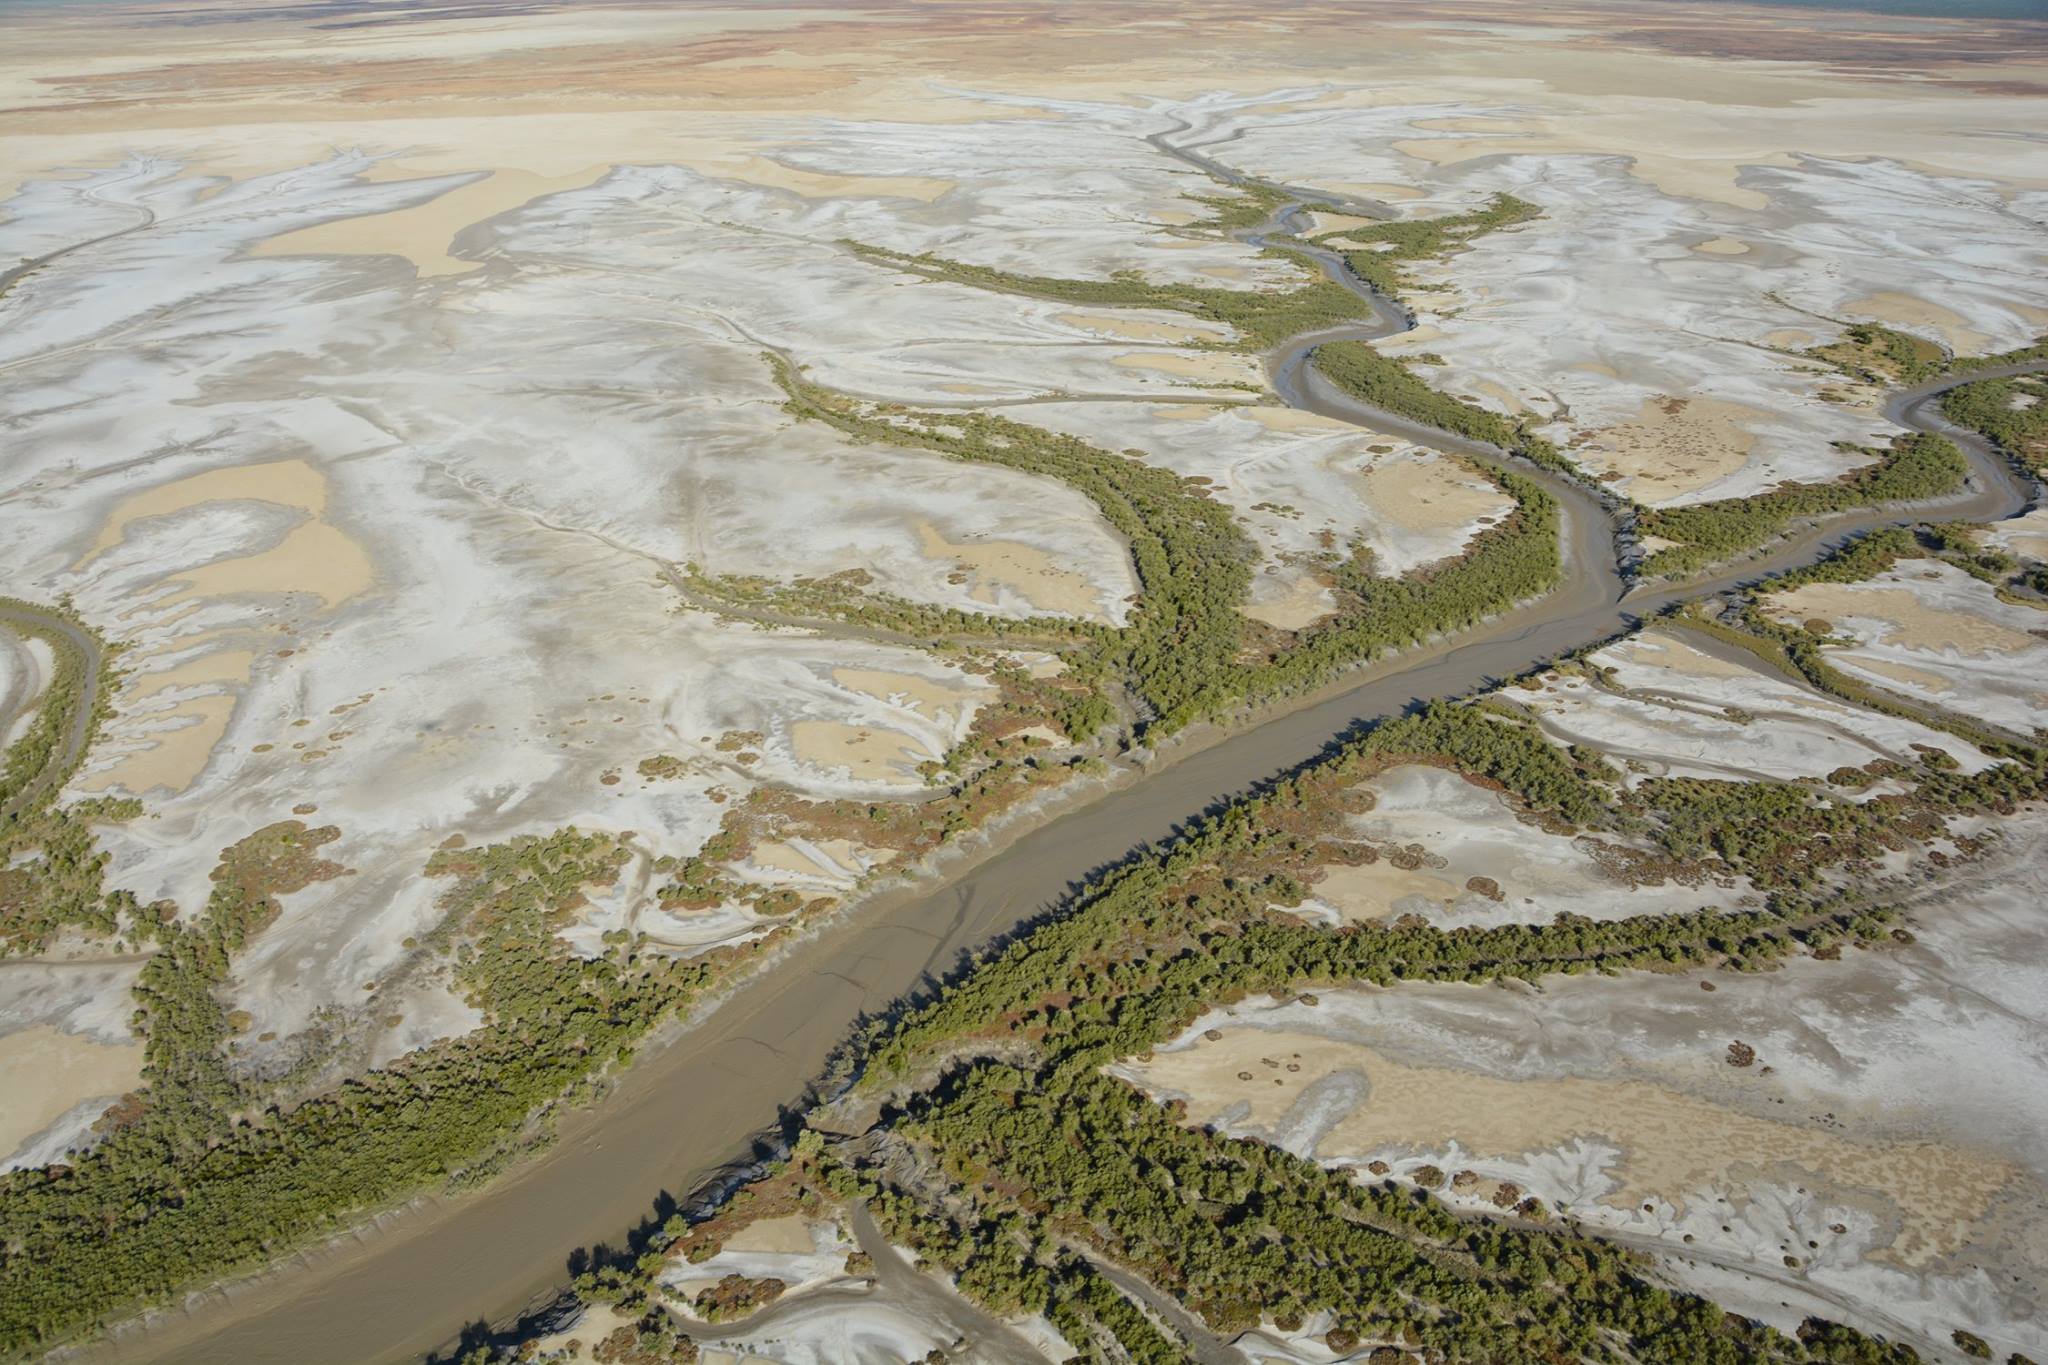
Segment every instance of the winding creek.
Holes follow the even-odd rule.
[[[1972,464],[1971,488],[1941,501],[1838,517],[1780,540],[1737,566],[1681,584],[1631,588],[1617,561],[1618,520],[1593,492],[1518,460],[1518,467],[1560,500],[1566,576],[1557,590],[1466,633],[1364,667],[1233,734],[1199,726],[1105,787],[1070,794],[1060,812],[998,848],[969,842],[928,879],[884,889],[779,954],[694,1025],[648,1045],[602,1101],[563,1117],[553,1146],[472,1196],[427,1196],[359,1232],[76,1353],[83,1358],[123,1361],[291,1361],[298,1365],[345,1365],[404,1359],[453,1346],[469,1314],[503,1324],[559,1295],[571,1253],[594,1244],[623,1246],[629,1230],[767,1149],[781,1120],[813,1099],[830,1055],[858,1022],[951,971],[966,953],[1054,906],[1091,872],[1172,835],[1184,821],[1323,751],[1341,733],[1428,700],[1464,695],[1616,633],[1673,603],[1807,564],[1868,528],[1934,518],[1991,521],[2024,511],[2033,491],[1984,440],[1943,423],[1934,401],[1944,389],[1979,378],[2048,369],[2044,362],[1985,370],[1900,392],[1885,409],[1891,421],[1955,440]],[[1411,326],[1405,311],[1361,285],[1332,253],[1317,252],[1322,267],[1373,306],[1373,321],[1294,338],[1268,357],[1273,387],[1288,404],[1433,447],[1501,461],[1504,453],[1368,408],[1327,385],[1305,362],[1315,344],[1343,337],[1378,339]],[[1154,146],[1204,172],[1241,184],[1238,174],[1168,141],[1186,128],[1153,135]],[[1294,202],[1245,237],[1255,244],[1303,208]],[[1304,190],[1303,202],[1337,202]]]

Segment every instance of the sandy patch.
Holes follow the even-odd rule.
[[[1354,215],[1311,210],[1308,216],[1311,232],[1317,233],[1377,228],[1385,225],[1378,220]]]
[[[1767,332],[1762,339],[1764,345],[1785,350],[1800,350],[1814,345],[1817,339],[1814,333],[1802,329],[1784,328]]]
[[[1378,344],[1383,349],[1394,347],[1412,347],[1444,339],[1445,334],[1441,328],[1432,323],[1420,323],[1407,331],[1388,338]]]
[[[73,784],[81,791],[102,792],[118,788],[137,795],[159,788],[171,793],[185,791],[203,772],[231,719],[238,701],[233,695],[215,694],[188,699],[167,710],[138,717],[123,730],[123,737],[145,741],[148,745],[120,758],[111,767],[85,775]]]
[[[1151,408],[1150,417],[1161,421],[1194,422],[1205,421],[1229,409],[1232,405],[1194,403],[1177,403]]]
[[[1982,533],[1982,540],[2023,558],[2036,561],[2048,561],[2048,507],[2038,507],[2029,513],[1994,524]]]
[[[753,867],[807,879],[846,883],[858,881],[871,867],[890,861],[896,856],[895,851],[857,843],[846,839],[807,840],[802,843],[774,840],[756,843],[745,861]]]
[[[139,1084],[143,1055],[141,1043],[111,1045],[41,1024],[0,1038],[0,1110],[0,1155],[11,1154],[27,1140],[87,1100],[104,1097],[111,1101]]]
[[[1500,515],[1511,502],[1502,492],[1451,459],[1425,452],[1413,452],[1383,460],[1362,474],[1370,504],[1381,515],[1404,531],[1421,533],[1476,526],[1477,518]]]
[[[328,486],[323,475],[306,461],[295,459],[209,471],[148,489],[125,498],[112,509],[82,564],[122,541],[129,524],[138,519],[166,515],[211,502],[241,500],[263,501],[297,509],[317,518],[325,513]]]
[[[1895,325],[1910,331],[1935,333],[1957,355],[1981,352],[1990,338],[1968,326],[1964,318],[1949,308],[1898,291],[1882,291],[1842,304],[1844,313]]]
[[[1954,692],[1956,687],[1951,680],[1927,670],[1890,660],[1874,659],[1858,660],[1858,669],[1920,691],[1937,693]]]
[[[917,765],[934,757],[906,735],[882,728],[827,721],[805,720],[796,722],[791,726],[792,747],[799,762],[828,770],[847,769],[857,781],[896,782],[915,778]]]
[[[841,667],[832,670],[832,678],[842,686],[880,700],[906,705],[933,720],[949,719],[974,701],[968,692],[917,675],[876,670]]]
[[[1473,389],[1480,394],[1493,400],[1511,414],[1531,411],[1520,396],[1492,379],[1480,379],[1473,384]]]
[[[247,650],[221,650],[198,656],[168,669],[138,674],[127,681],[122,694],[125,699],[139,700],[174,687],[230,683],[247,683],[255,655]]]
[[[832,174],[801,169],[763,156],[726,153],[711,157],[677,156],[676,162],[711,177],[788,191],[806,198],[901,198],[930,203],[954,187],[953,180],[916,176],[877,176]]]
[[[1235,1109],[1231,1126],[1277,1129],[1308,1085],[1337,1072],[1361,1074],[1369,1087],[1364,1100],[1322,1132],[1315,1154],[1350,1159],[1408,1151],[1439,1151],[1453,1142],[1475,1157],[1507,1158],[1561,1147],[1578,1139],[1608,1139],[1622,1150],[1615,1174],[1623,1185],[1600,1202],[1626,1208],[1654,1195],[1678,1205],[1708,1189],[1741,1189],[1775,1169],[1795,1166],[1838,1186],[1881,1193],[1898,1204],[1904,1223],[1891,1255],[1910,1265],[1954,1251],[1967,1225],[1982,1215],[2017,1168],[1931,1142],[1863,1144],[1818,1129],[1752,1117],[1667,1088],[1640,1082],[1578,1079],[1505,1080],[1458,1070],[1400,1065],[1360,1045],[1302,1032],[1234,1028],[1215,1041],[1204,1038],[1133,1068],[1148,1084],[1190,1096],[1190,1119],[1206,1122]]]
[[[165,600],[173,603],[183,596],[206,597],[265,592],[306,592],[319,596],[329,609],[366,591],[375,580],[375,572],[363,548],[338,528],[324,522],[310,522],[294,529],[277,545],[258,554],[218,561],[173,575],[187,584],[182,594]]]
[[[1189,323],[1173,323],[1110,315],[1079,313],[1062,313],[1057,316],[1060,322],[1120,340],[1184,344],[1207,340],[1226,340],[1230,334],[1228,329],[1205,329]]]
[[[1354,426],[1307,410],[1288,407],[1261,405],[1247,405],[1237,410],[1243,415],[1271,431],[1290,434],[1306,432],[1321,434],[1334,434],[1358,431]]]
[[[1695,244],[1691,249],[1696,252],[1713,255],[1736,256],[1747,254],[1751,249],[1749,244],[1734,238],[1718,237],[1707,241]]]
[[[949,559],[977,580],[969,593],[973,600],[992,606],[998,602],[997,587],[1009,588],[1027,600],[1034,609],[1100,621],[1109,619],[1098,587],[1082,575],[1060,566],[1047,552],[1035,546],[1015,541],[981,540],[949,541],[937,527],[926,521],[917,525],[924,555],[934,559]]]
[[[559,1352],[576,1365],[591,1365],[595,1360],[594,1348],[620,1327],[637,1324],[640,1313],[624,1313],[610,1304],[595,1303],[586,1307],[571,1326],[553,1334],[538,1339],[537,1346],[543,1357]],[[707,1350],[698,1359],[709,1362],[713,1353]]]
[[[1423,198],[1425,193],[1416,186],[1386,182],[1328,181],[1326,186],[1336,193],[1386,201],[1408,201]]]
[[[1119,367],[1155,372],[1217,384],[1260,384],[1263,374],[1256,358],[1230,353],[1181,354],[1177,353],[1132,353],[1116,357],[1115,362]]]
[[[1769,611],[1782,620],[1798,622],[1814,619],[1833,621],[1850,617],[1877,621],[1885,627],[1878,637],[1878,643],[1896,643],[1911,649],[1935,652],[1953,651],[1966,656],[1983,657],[1996,654],[2017,654],[2037,647],[2040,642],[2030,635],[1966,611],[1934,608],[1909,589],[1858,584],[1808,583],[1790,592],[1775,594],[1765,600]]]
[[[1462,890],[1444,878],[1421,870],[1402,870],[1383,859],[1367,866],[1332,865],[1325,868],[1323,878],[1311,887],[1314,897],[1339,911],[1347,922],[1378,920],[1394,914],[1396,904],[1410,897],[1422,897],[1448,906],[1459,898]]]
[[[1310,575],[1302,574],[1289,579],[1278,592],[1255,592],[1254,600],[1241,609],[1243,615],[1282,630],[1300,630],[1335,610],[1335,599],[1329,588]]]
[[[184,583],[183,590],[155,604],[160,607],[195,598],[255,592],[304,592],[316,594],[329,609],[366,591],[376,579],[366,552],[351,537],[323,519],[329,497],[326,477],[306,461],[294,459],[204,472],[129,496],[113,507],[79,568],[124,540],[128,526],[140,519],[169,515],[210,503],[245,500],[272,503],[304,512],[309,518],[268,550],[165,573],[165,579]]]
[[[1748,680],[1755,676],[1754,670],[1699,648],[1688,639],[1651,628],[1639,633],[1628,644],[1631,662],[1651,669],[1665,670],[1682,678]]]
[[[754,1252],[807,1255],[815,1249],[812,1220],[797,1213],[780,1217],[755,1221],[726,1240],[724,1249],[736,1252]]]
[[[1634,420],[1594,432],[1580,448],[1582,458],[1623,476],[1618,486],[1633,499],[1656,507],[1708,487],[1744,469],[1756,438],[1747,424],[1768,418],[1764,411],[1723,400],[1664,396],[1643,402]]]
[[[447,254],[454,237],[467,227],[520,207],[546,195],[590,185],[610,168],[597,164],[562,176],[543,176],[512,168],[492,171],[479,180],[452,189],[423,204],[387,213],[342,219],[283,234],[257,245],[249,254],[256,256],[330,255],[395,255],[410,261],[421,278],[457,275],[481,268],[481,262],[458,259]]]

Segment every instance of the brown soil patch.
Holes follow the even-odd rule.
[[[1168,344],[1187,344],[1192,342],[1226,340],[1230,334],[1228,329],[1205,329],[1191,324],[1171,323],[1110,315],[1079,313],[1064,313],[1057,316],[1061,322],[1119,340],[1156,342]]]
[[[0,1157],[9,1154],[81,1102],[99,1096],[118,1097],[140,1084],[143,1051],[141,1043],[111,1045],[44,1024],[0,1037],[0,1110]]]
[[[1792,591],[1772,595],[1766,601],[1771,614],[1796,623],[1816,617],[1836,621],[1851,617],[1877,620],[1885,624],[1878,643],[1895,643],[1911,649],[1938,652],[1953,650],[1964,655],[2017,654],[2039,645],[2032,636],[1971,613],[1934,609],[1909,589],[1854,584],[1808,583]]]
[[[1046,551],[1022,542],[972,539],[953,543],[931,522],[919,522],[916,528],[926,557],[950,560],[978,580],[969,593],[974,601],[992,605],[997,601],[996,585],[1012,588],[1036,610],[1061,613],[1089,620],[1109,621],[1101,589],[1082,575],[1059,565]]]
[[[1186,354],[1166,352],[1129,353],[1115,358],[1118,367],[1156,372],[1216,384],[1261,384],[1264,377],[1256,358],[1232,353],[1208,353]]]
[[[880,728],[806,719],[792,725],[792,746],[799,761],[826,769],[848,768],[856,780],[897,782],[916,777],[917,765],[932,757],[918,744],[901,733]]]
[[[1341,864],[1327,865],[1323,877],[1312,887],[1312,895],[1338,910],[1348,923],[1378,920],[1393,914],[1395,903],[1410,896],[1420,896],[1444,905],[1452,904],[1460,894],[1457,884],[1426,871],[1399,869],[1383,858],[1371,864],[1354,866]]]
[[[1477,532],[1479,518],[1504,514],[1512,502],[1505,494],[1452,459],[1424,452],[1388,458],[1362,473],[1368,502],[1381,515],[1406,531],[1421,533],[1468,527]]]
[[[880,700],[904,699],[914,710],[934,720],[941,719],[973,705],[975,699],[973,693],[912,674],[842,667],[832,670],[832,678],[842,686]]]
[[[425,203],[387,213],[347,218],[290,232],[257,245],[251,256],[336,255],[397,255],[412,263],[421,278],[457,275],[481,268],[481,263],[451,257],[447,250],[461,230],[522,206],[548,194],[584,187],[594,182],[610,168],[597,164],[569,174],[549,177],[513,169],[494,170],[479,180],[457,187]]]
[[[1883,291],[1843,304],[1843,313],[1895,325],[1906,330],[1937,335],[1954,353],[1962,355],[1979,353],[1988,343],[1990,338],[1968,326],[1963,318],[1951,309],[1914,296],[1894,291]]]
[[[1756,440],[1746,424],[1767,418],[1768,414],[1741,404],[1706,398],[1679,398],[1666,396],[1643,402],[1635,421],[1618,424],[1593,433],[1580,449],[1598,464],[1623,476],[1622,489],[1636,500],[1655,506],[1677,499],[1741,471]]]
[[[1355,1158],[1388,1151],[1441,1149],[1454,1139],[1474,1156],[1508,1158],[1554,1149],[1581,1137],[1608,1139],[1623,1150],[1617,1174],[1624,1186],[1607,1201],[1625,1208],[1655,1194],[1678,1204],[1703,1187],[1744,1188],[1789,1167],[1842,1186],[1879,1194],[1898,1204],[1904,1224],[1893,1254],[1908,1265],[1954,1251],[1965,1229],[1985,1213],[1998,1190],[2018,1172],[2006,1164],[1930,1142],[1860,1144],[1821,1129],[1760,1119],[1654,1084],[1583,1079],[1505,1080],[1457,1070],[1403,1066],[1361,1046],[1315,1035],[1242,1028],[1186,1049],[1160,1054],[1141,1068],[1151,1082],[1192,1096],[1189,1118],[1203,1122],[1239,1104],[1249,1106],[1248,1124],[1273,1127],[1306,1088],[1333,1071],[1361,1071],[1370,1086],[1369,1098],[1326,1133],[1318,1152]]]
[[[1266,597],[1243,606],[1242,613],[1247,617],[1283,630],[1299,630],[1330,614],[1335,608],[1335,600],[1328,588],[1312,575],[1300,574],[1291,579],[1282,593]]]

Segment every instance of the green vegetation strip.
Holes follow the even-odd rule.
[[[1108,692],[1124,687],[1144,703],[1140,732],[1154,739],[1247,702],[1260,703],[1313,687],[1348,666],[1441,633],[1462,629],[1554,586],[1560,572],[1557,503],[1539,484],[1503,470],[1481,470],[1516,501],[1513,513],[1474,537],[1464,554],[1403,579],[1380,578],[1355,562],[1335,568],[1344,608],[1330,620],[1291,637],[1267,657],[1245,657],[1243,604],[1255,552],[1229,513],[1203,485],[1065,435],[988,414],[939,412],[855,401],[807,380],[786,362],[770,357],[795,416],[829,423],[856,440],[885,441],[1058,479],[1088,497],[1130,546],[1141,594],[1125,628],[1072,627],[1067,677],[1102,689],[1093,702],[1070,701],[1060,721],[1068,734],[1082,739],[1114,714]],[[993,618],[947,613],[853,593],[823,596],[811,585],[766,599],[785,610],[804,610],[912,631],[936,625],[987,634],[1014,628],[1021,636],[1049,636],[1063,623],[1050,617],[1000,624]]]
[[[485,1175],[514,1150],[533,1115],[603,1069],[652,1026],[719,976],[721,962],[634,955],[623,946],[603,960],[579,960],[555,937],[591,886],[611,880],[627,854],[616,839],[572,832],[438,855],[431,872],[455,879],[439,938],[484,1026],[295,1105],[270,1100],[232,1074],[226,1057],[242,1021],[224,1012],[215,993],[235,955],[277,915],[276,896],[338,871],[314,855],[333,834],[288,822],[259,831],[224,854],[206,911],[189,924],[166,923],[138,988],[148,1087],[116,1110],[116,1129],[77,1162],[0,1175],[0,1354],[24,1352],[171,1295],[204,1277],[258,1265],[357,1214],[432,1182]]]
[[[1864,451],[1878,460],[1833,482],[1784,484],[1768,492],[1681,507],[1642,510],[1637,521],[1639,533],[1678,543],[1647,556],[1642,569],[1648,575],[1676,575],[1694,572],[1766,543],[1797,520],[1879,505],[1943,497],[1963,487],[1969,467],[1960,449],[1943,437],[1917,433],[1896,438],[1888,452]]]
[[[23,734],[8,749],[0,773],[0,957],[42,951],[69,925],[100,935],[113,935],[134,904],[132,895],[104,892],[101,878],[108,856],[95,849],[91,825],[134,818],[142,808],[134,801],[99,799],[60,806],[56,799],[108,715],[109,678],[101,677],[91,714],[85,718],[84,740],[75,752],[66,753],[88,690],[90,661],[60,624],[91,635],[92,631],[67,609],[0,597],[0,607],[8,612],[0,627],[47,643],[55,662],[53,674]]]
[[[1325,278],[1313,258],[1296,248],[1268,247],[1264,256],[1293,262],[1311,277],[1309,282],[1283,291],[1148,282],[1137,271],[1123,271],[1101,280],[1037,276],[849,241],[842,244],[864,259],[904,269],[928,278],[1077,305],[1169,310],[1235,328],[1242,349],[1265,349],[1297,335],[1370,316],[1370,308],[1346,286]],[[1393,296],[1406,286],[1399,268],[1403,262],[1436,258],[1478,233],[1536,217],[1534,206],[1501,194],[1488,208],[1471,213],[1381,226],[1344,235],[1380,245],[1342,253],[1359,278]],[[1219,210],[1199,227],[1243,228],[1263,221],[1287,196],[1268,187],[1252,187],[1241,200],[1201,199]]]
[[[1817,1319],[1789,1337],[1653,1283],[1644,1259],[1560,1225],[1538,1201],[1523,1200],[1510,1223],[1460,1217],[1391,1181],[1368,1185],[1268,1146],[1189,1126],[1177,1104],[1158,1105],[1102,1068],[1179,1036],[1207,1009],[1264,992],[1286,998],[1336,985],[1490,980],[1710,965],[1752,971],[1794,952],[1826,957],[1903,936],[1890,912],[1842,890],[1841,874],[1941,834],[1957,812],[2000,812],[2043,795],[2048,755],[2007,745],[2008,762],[1965,778],[1945,756],[1834,775],[1829,783],[1660,780],[1628,784],[1596,754],[1556,745],[1503,699],[1440,705],[1377,725],[1335,754],[1204,821],[1171,845],[1100,878],[1057,916],[975,965],[931,1002],[880,1029],[858,1052],[863,1087],[891,1101],[881,1135],[841,1142],[807,1130],[790,1164],[707,1225],[670,1227],[670,1251],[700,1262],[749,1217],[782,1209],[747,1206],[771,1188],[807,1201],[864,1200],[888,1230],[998,1315],[1046,1312],[1090,1359],[1181,1360],[1187,1351],[1090,1267],[1096,1257],[1134,1271],[1226,1337],[1270,1319],[1287,1331],[1327,1314],[1326,1345],[1341,1354],[1375,1341],[1500,1362],[1912,1362],[1914,1352]],[[1685,885],[1740,876],[1768,895],[1764,907],[1595,922],[1560,912],[1551,923],[1443,930],[1413,919],[1332,930],[1293,915],[1323,867],[1342,861],[1355,785],[1395,764],[1443,765],[1494,788],[1545,827],[1592,836],[1632,879]],[[665,1255],[584,1282],[590,1297],[645,1306]],[[1847,578],[1879,571],[1907,547],[1893,540],[1855,550],[1816,573]],[[1867,796],[1877,775],[1901,790]]]
[[[2048,380],[2035,376],[1979,380],[1948,391],[1942,398],[1942,414],[1950,421],[1983,434],[2022,467],[2037,477],[2048,476]]]
[[[1496,447],[1566,476],[1584,476],[1551,442],[1529,430],[1525,421],[1513,420],[1430,387],[1410,371],[1405,362],[1385,355],[1364,342],[1340,341],[1319,345],[1311,354],[1311,364],[1338,389],[1368,405],[1415,422]]]

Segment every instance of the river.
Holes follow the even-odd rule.
[[[1231,735],[1200,726],[1093,799],[1071,799],[1065,811],[997,850],[953,857],[946,878],[883,892],[849,910],[745,982],[699,1024],[644,1052],[602,1101],[564,1117],[557,1141],[543,1154],[470,1196],[425,1198],[356,1235],[168,1311],[80,1354],[115,1361],[350,1365],[411,1358],[453,1346],[469,1313],[503,1324],[559,1294],[575,1250],[595,1244],[623,1245],[629,1230],[765,1148],[784,1116],[805,1106],[830,1055],[860,1021],[953,969],[967,952],[1055,905],[1086,875],[1169,836],[1186,820],[1323,751],[1340,734],[1427,700],[1465,695],[1620,631],[1669,604],[1812,562],[1843,541],[1874,526],[1927,519],[1996,520],[2024,510],[2032,490],[1985,441],[1942,422],[1932,400],[1965,379],[2048,369],[2036,362],[1921,386],[1896,395],[1886,414],[1899,424],[1947,435],[1965,449],[1973,470],[1969,491],[1910,509],[1850,514],[1804,529],[1735,567],[1682,584],[1629,589],[1617,563],[1614,516],[1593,493],[1529,464],[1518,468],[1550,489],[1562,508],[1566,575],[1558,590],[1469,632],[1378,662]],[[1363,406],[1327,385],[1304,361],[1315,343],[1341,337],[1378,338],[1411,325],[1404,311],[1358,283],[1331,253],[1317,253],[1324,269],[1373,304],[1373,321],[1290,340],[1267,359],[1276,392],[1293,405],[1428,445],[1501,460],[1504,454]],[[1174,130],[1152,139],[1164,151],[1229,180],[1236,174],[1167,142]],[[1277,229],[1299,206],[1287,206],[1248,239]]]

